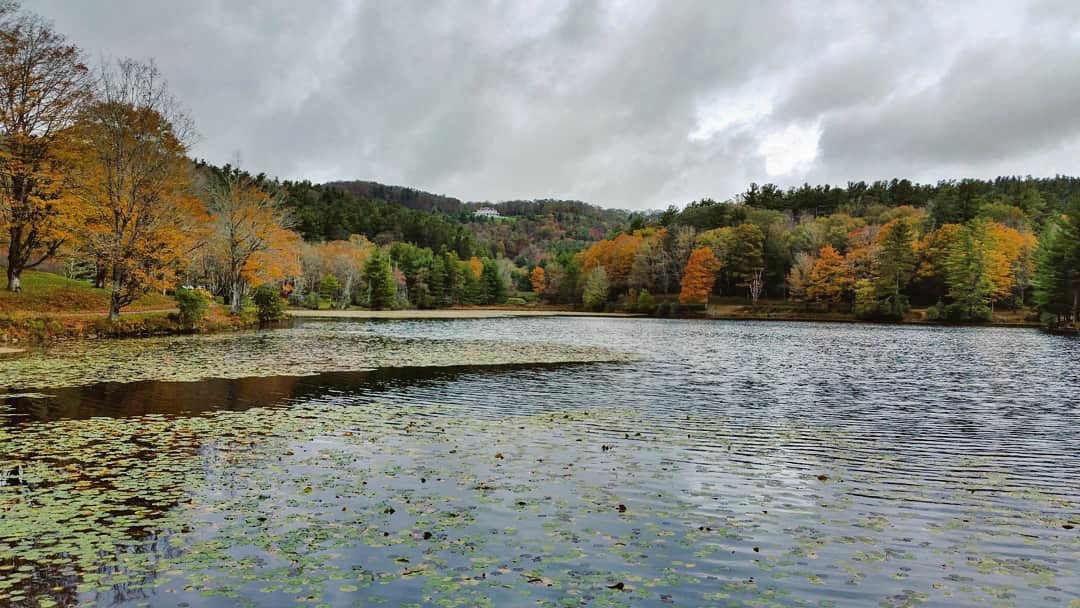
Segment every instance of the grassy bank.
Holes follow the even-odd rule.
[[[205,318],[193,329],[184,328],[175,315],[175,302],[171,297],[157,293],[147,294],[126,309],[118,321],[108,321],[107,316],[109,296],[107,290],[95,288],[91,283],[44,272],[25,272],[22,277],[22,292],[0,291],[0,346],[9,351],[28,345],[64,340],[151,336],[184,333],[207,333],[251,328],[257,324],[254,314],[230,315],[225,307],[215,304],[210,305]]]

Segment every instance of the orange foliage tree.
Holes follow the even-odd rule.
[[[715,283],[716,277],[716,272],[720,265],[711,248],[706,246],[694,250],[691,254],[683,274],[679,299],[680,303],[706,303]]]
[[[0,7],[0,77],[0,226],[7,242],[7,289],[18,292],[21,273],[53,256],[64,243],[70,241],[85,223],[86,201],[77,195],[69,178],[75,173],[74,165],[81,156],[74,148],[72,125],[90,97],[89,74],[79,50],[54,31],[49,23],[38,16],[24,15],[9,19],[17,5],[5,1]]]
[[[538,294],[543,292],[546,285],[545,280],[545,272],[543,267],[538,266],[533,269],[530,275],[530,283],[534,292]]]
[[[844,300],[850,292],[855,281],[850,266],[834,247],[827,245],[822,247],[811,271],[805,292],[808,299],[829,304],[838,303]]]
[[[84,230],[87,250],[105,271],[106,287],[110,294],[109,318],[116,321],[122,308],[150,289],[168,285],[187,264],[205,223],[205,212],[193,194],[190,165],[186,155],[191,126],[188,117],[178,109],[153,66],[124,59],[115,70],[105,70],[101,78],[101,100],[89,107],[81,118],[80,133],[88,154],[82,191],[90,210]]]
[[[599,266],[604,267],[611,289],[622,290],[628,288],[633,268],[635,256],[645,239],[641,231],[637,231],[633,234],[623,234],[613,239],[600,241],[579,254],[580,261],[583,273],[587,274],[593,269]]]

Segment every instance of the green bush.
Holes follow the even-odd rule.
[[[203,294],[196,290],[182,288],[175,291],[175,298],[179,310],[178,319],[183,328],[190,330],[194,329],[199,322],[204,318],[208,305],[208,300]]]
[[[656,299],[646,290],[642,289],[638,296],[636,304],[634,308],[638,312],[646,314],[653,314],[657,307]]]
[[[320,307],[320,296],[318,292],[307,292],[303,298],[302,303],[304,307],[313,310],[318,310]]]
[[[526,305],[526,300],[522,298],[518,297],[511,297],[506,300],[506,304],[511,305],[523,306]]]
[[[265,323],[279,320],[284,317],[286,302],[281,296],[277,287],[273,285],[262,285],[255,290],[253,299],[257,308],[257,315],[260,322]],[[317,300],[319,294],[312,294]]]

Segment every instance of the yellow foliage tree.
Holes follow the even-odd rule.
[[[1000,302],[1012,296],[1018,288],[1021,300],[1029,279],[1034,272],[1034,253],[1039,242],[1033,233],[1016,229],[997,222],[991,222],[987,224],[986,238],[988,273],[993,286],[991,297],[991,302]]]
[[[167,286],[189,263],[190,255],[205,227],[205,211],[192,193],[192,176],[185,143],[191,132],[190,120],[177,108],[154,66],[124,59],[114,70],[107,69],[101,76],[102,99],[88,108],[82,117],[79,132],[87,157],[80,193],[90,209],[84,231],[86,249],[105,271],[106,287],[110,294],[109,319],[116,320],[121,310],[150,288]]]

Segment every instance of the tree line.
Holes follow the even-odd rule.
[[[625,232],[600,241],[571,256],[564,255],[544,261],[541,273],[544,297],[553,302],[576,303],[598,309],[615,305],[644,310],[655,305],[655,294],[676,294],[685,307],[703,307],[713,295],[738,295],[755,304],[761,297],[783,298],[817,310],[846,310],[865,320],[900,320],[912,306],[926,307],[929,319],[958,322],[988,320],[995,307],[1040,312],[1048,324],[1074,324],[1080,308],[1080,179],[1061,177],[1048,179],[1002,178],[991,181],[966,180],[923,187],[901,180],[837,189],[826,186],[782,191],[754,186],[736,202],[706,200],[658,213],[633,216]],[[831,206],[783,202],[786,196],[798,201],[805,190],[820,193],[843,192],[842,204]],[[840,209],[823,215],[815,212],[826,207]],[[855,192],[865,196],[858,204],[851,203]],[[888,207],[880,200],[906,202]]]

